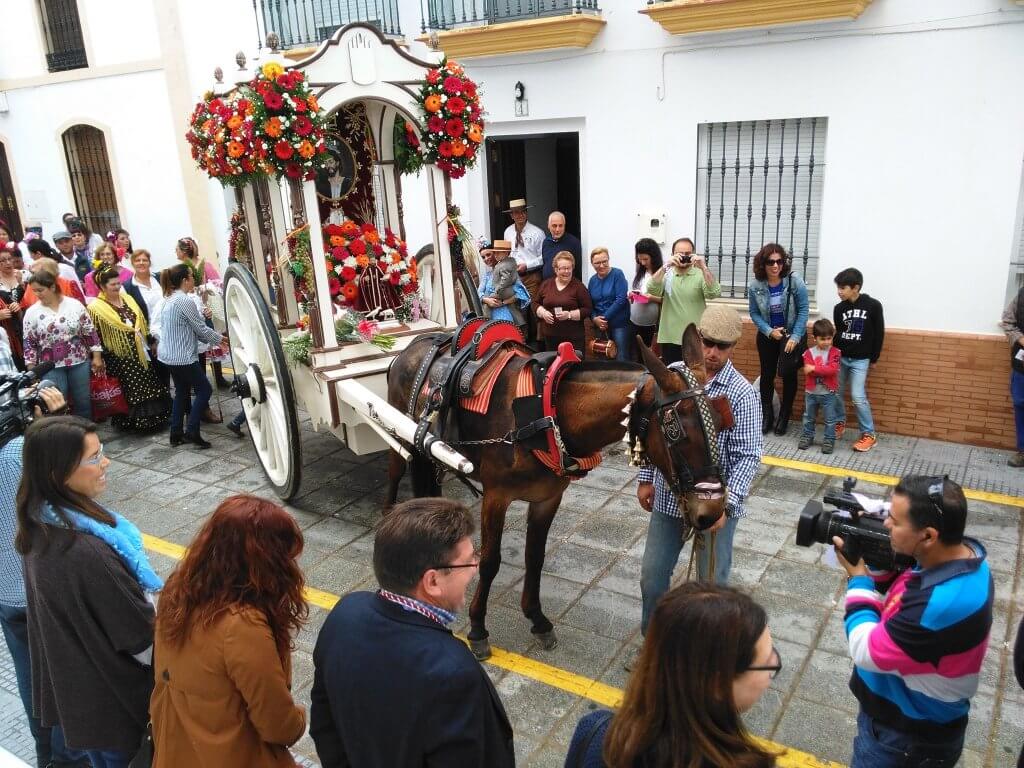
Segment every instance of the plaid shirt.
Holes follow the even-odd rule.
[[[383,599],[398,605],[407,611],[418,613],[446,627],[455,621],[457,615],[435,605],[429,604],[404,595],[399,595],[383,589],[378,589],[378,595]]]
[[[15,499],[22,475],[22,451],[24,440],[23,436],[16,436],[0,449],[0,605],[23,608],[26,604],[22,560],[14,545],[17,527]]]
[[[743,505],[761,461],[763,446],[761,427],[762,416],[759,397],[751,385],[735,368],[730,361],[704,386],[709,398],[725,395],[728,400],[733,414],[734,426],[718,433],[723,480],[728,489],[727,515],[736,519],[746,515]],[[681,517],[678,503],[661,472],[649,464],[640,470],[638,477],[640,483],[654,483],[655,491],[654,510],[671,517]],[[675,363],[668,367],[681,367],[685,363]]]

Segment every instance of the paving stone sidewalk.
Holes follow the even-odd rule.
[[[736,534],[733,581],[765,605],[784,667],[763,699],[746,717],[753,732],[826,760],[848,763],[855,726],[856,702],[846,687],[850,671],[842,622],[843,574],[821,563],[822,547],[800,548],[794,542],[796,523],[803,504],[841,480],[778,467],[761,469]],[[598,469],[568,490],[551,530],[541,592],[546,612],[555,623],[560,642],[554,651],[541,650],[518,607],[523,571],[526,506],[518,502],[509,509],[502,546],[503,563],[492,592],[488,621],[493,644],[619,688],[627,679],[621,663],[637,644],[640,609],[639,577],[647,520],[635,500],[635,474],[617,448]],[[249,441],[238,441],[221,426],[205,430],[214,447],[208,451],[168,447],[165,435],[143,437],[118,435],[104,428],[101,435],[112,462],[105,502],[134,521],[145,532],[182,545],[188,544],[206,516],[222,498],[239,490],[272,497]],[[356,457],[330,434],[315,434],[303,423],[304,479],[300,496],[288,507],[303,529],[307,545],[301,559],[310,586],[336,594],[375,587],[371,566],[372,528],[378,517],[387,473],[384,456]],[[1024,608],[1020,508],[970,501],[969,532],[986,542],[997,585],[996,617],[978,693],[973,702],[963,766],[1012,766],[1024,737],[1024,695],[1012,677],[1010,646]],[[579,717],[595,706],[592,702],[517,674],[487,666],[514,723],[519,766],[562,766],[571,734]],[[8,658],[0,654],[0,745],[30,761],[32,753]],[[299,637],[293,659],[293,690],[308,705],[312,673],[310,651],[327,612],[317,608]],[[963,446],[949,446],[944,460],[939,447],[916,441],[905,461],[931,461],[929,472],[941,472],[963,460]],[[870,462],[884,462],[897,441],[885,436],[874,453],[856,457],[852,468],[898,475]],[[318,764],[308,735],[295,749],[306,765]],[[448,483],[446,493],[478,506],[461,484]],[[153,554],[154,567],[166,576],[175,561]],[[790,437],[770,441],[768,453],[782,452]],[[860,482],[858,490],[880,494],[886,489]],[[820,462],[819,453],[799,452],[798,459]],[[688,549],[675,576],[684,577]],[[847,461],[848,444],[833,459]],[[980,455],[966,448],[968,464]]]

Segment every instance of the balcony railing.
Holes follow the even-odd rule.
[[[387,36],[401,36],[397,0],[253,0],[253,5],[263,29],[263,40],[268,32],[277,32],[283,49],[305,46],[317,45],[325,40],[337,29],[350,23],[361,22],[370,23]]]
[[[490,24],[580,13],[600,13],[598,0],[421,0],[422,6],[423,30],[449,30],[468,25]]]

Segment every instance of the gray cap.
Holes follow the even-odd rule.
[[[61,230],[54,233],[52,237],[53,241],[55,242],[62,239],[71,239],[71,234],[65,230]]]
[[[734,343],[739,340],[742,334],[742,321],[738,312],[730,306],[723,304],[709,304],[704,311],[697,328],[705,339],[729,343]]]

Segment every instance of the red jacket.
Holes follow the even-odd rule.
[[[838,376],[840,368],[841,353],[837,347],[832,346],[829,350],[826,362],[822,363],[815,359],[810,348],[803,353],[803,361],[805,365],[813,365],[816,369],[811,373],[806,375],[805,389],[809,392],[813,391],[816,385],[816,378],[821,377],[826,388],[831,392],[836,392],[838,388]]]

